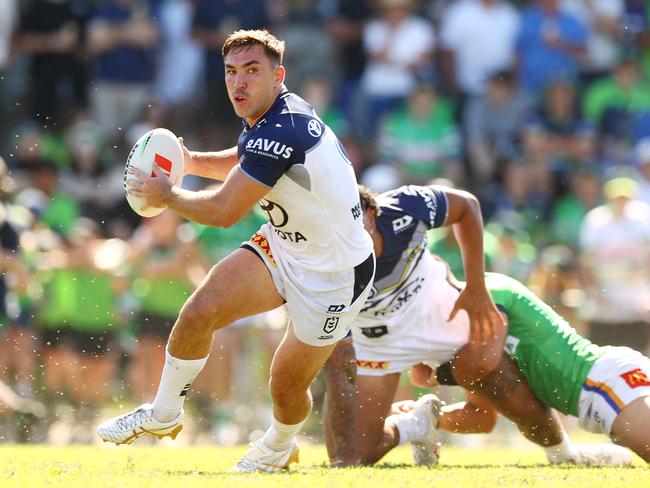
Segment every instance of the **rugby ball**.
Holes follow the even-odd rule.
[[[126,163],[124,175],[124,186],[126,191],[126,183],[133,168],[137,168],[154,177],[153,167],[156,163],[171,180],[175,186],[181,186],[184,174],[184,157],[182,147],[175,134],[165,128],[156,128],[146,133],[135,143],[128,156]],[[144,199],[126,193],[127,200],[132,209],[138,214],[144,217],[153,217],[164,211],[165,207],[143,207]]]

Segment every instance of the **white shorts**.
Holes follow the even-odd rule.
[[[287,314],[293,325],[293,330],[297,338],[304,343],[313,346],[325,346],[335,343],[347,335],[355,318],[361,309],[371,290],[374,277],[375,265],[374,254],[370,254],[364,262],[349,270],[333,273],[319,272],[290,266],[283,257],[281,248],[277,246],[273,248],[263,226],[249,241],[245,242],[242,246],[256,253],[263,261],[270,272],[277,290],[286,302]]]
[[[458,296],[458,291],[446,281],[446,266],[443,273],[435,266],[429,270],[425,268],[420,276],[425,278],[417,295],[396,313],[375,316],[368,310],[359,315],[352,332],[359,375],[380,376],[402,372],[419,363],[438,365],[450,360],[454,355],[469,340],[469,321],[465,311],[460,311],[452,322],[446,321]]]
[[[588,375],[580,395],[578,410],[579,425],[590,432],[610,434],[612,426],[616,418],[623,408],[638,398],[650,396],[650,360],[638,352],[627,347],[619,347],[605,346],[606,353],[594,363]]]

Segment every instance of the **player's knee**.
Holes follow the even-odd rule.
[[[289,407],[295,403],[298,398],[303,398],[309,387],[309,383],[298,381],[286,381],[286,378],[272,375],[269,381],[269,388],[271,397],[275,406],[280,408]]]
[[[209,329],[212,331],[225,324],[221,324],[222,319],[221,308],[219,305],[209,301],[200,297],[191,297],[182,308],[178,318],[177,326],[187,330],[204,330]]]

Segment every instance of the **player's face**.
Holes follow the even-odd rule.
[[[266,54],[262,46],[258,45],[236,49],[228,53],[225,59],[225,80],[228,93],[235,112],[238,116],[246,119],[249,125],[253,125],[271,106],[280,90],[284,79],[284,68],[275,64]]]

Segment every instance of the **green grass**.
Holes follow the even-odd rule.
[[[569,466],[545,466],[543,452],[538,449],[497,449],[475,450],[444,448],[440,466],[432,468],[416,467],[411,464],[410,451],[403,447],[391,452],[376,468],[332,469],[325,467],[325,449],[321,446],[304,447],[301,451],[301,462],[289,473],[271,474],[231,475],[227,471],[245,451],[245,447],[230,448],[208,447],[142,447],[132,446],[110,447],[84,447],[22,446],[0,445],[0,487],[136,487],[264,487],[286,486],[293,488],[341,487],[372,488],[395,486],[402,488],[428,486],[435,488],[504,486],[592,488],[596,486],[624,486],[631,488],[650,486],[650,471],[639,459],[635,466],[624,468],[584,468]]]

